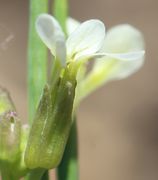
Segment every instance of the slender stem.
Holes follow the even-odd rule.
[[[1,174],[0,172],[1,178],[3,180],[18,180],[19,178],[12,174],[10,170],[11,167],[9,166],[3,166],[5,167],[1,167]]]
[[[28,52],[28,95],[29,115],[29,120],[31,124],[35,112],[38,101],[45,83],[46,83],[47,79],[47,49],[40,40],[35,30],[35,22],[38,15],[42,13],[47,13],[48,11],[48,1],[50,0],[40,0],[42,1],[36,0],[30,0],[30,12],[29,31]],[[46,170],[44,169],[35,169],[30,172],[26,178],[28,180],[40,180]]]
[[[37,169],[35,169],[30,172],[27,178],[27,180],[41,180],[46,170],[41,168]]]
[[[31,124],[35,112],[38,101],[42,91],[43,87],[46,82],[47,72],[47,50],[39,38],[35,30],[35,23],[36,19],[39,14],[48,12],[48,0],[40,0],[42,1],[36,0],[30,0],[30,17],[29,32],[28,51],[28,96],[29,104],[28,102],[29,108],[29,119]]]
[[[46,171],[45,172],[42,177],[41,180],[49,180],[49,171],[48,170]]]
[[[64,154],[63,158],[61,162],[61,163],[57,169],[57,176],[58,180],[78,180],[78,163],[77,140],[77,133],[76,120],[74,116],[73,124],[71,128],[71,130],[66,148]],[[68,0],[54,0],[54,4],[53,11],[55,17],[56,17],[60,24],[62,28],[65,33],[66,36],[67,34],[66,23],[68,15]]]
[[[54,4],[53,11],[54,15],[58,20],[65,34],[67,34],[66,23],[67,18],[68,14],[68,0],[54,0]]]
[[[4,180],[11,180],[11,179],[8,173],[3,171],[1,171],[1,179]]]
[[[63,158],[61,162],[61,163],[57,169],[57,176],[58,180],[78,180],[78,152],[77,133],[76,118],[74,118],[74,119],[71,130],[67,145],[65,150]]]

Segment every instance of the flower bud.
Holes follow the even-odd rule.
[[[0,91],[0,160],[3,161],[9,161],[14,162],[19,154],[20,150],[20,142],[21,126],[20,122],[17,117],[14,106],[8,92],[4,89],[1,88]]]
[[[0,89],[0,170],[3,176],[9,175],[7,176],[10,178],[17,178],[21,177],[25,174],[27,170],[23,162],[24,162],[23,158],[24,150],[24,143],[23,139],[27,139],[22,137],[26,134],[24,128],[21,127],[21,123],[19,119],[15,110],[15,108],[7,91],[3,89]],[[25,143],[26,145],[26,140]]]
[[[20,122],[18,119],[15,111],[11,111],[5,114],[0,117],[0,159],[3,160],[11,162],[17,161],[16,160],[19,155],[20,151],[20,144],[21,126]]]
[[[54,88],[50,90],[49,86],[47,84],[45,87],[34,119],[30,133],[26,150],[25,157],[25,162],[27,166],[32,169],[37,168],[47,168],[45,169],[55,168],[60,163],[67,141],[72,122],[72,112],[75,93],[76,83],[76,76],[71,74],[68,67],[64,71],[63,76],[58,81]]]
[[[8,92],[6,90],[2,88],[0,88],[0,115],[5,114],[3,113],[7,112],[11,110],[15,110],[15,108],[10,97]]]
[[[25,176],[28,172],[29,171],[25,164],[24,160],[24,156],[27,142],[29,131],[29,126],[28,124],[24,124],[23,126],[22,124],[21,131],[21,142],[20,147],[21,155],[19,163],[18,162],[16,169],[17,167],[17,172],[19,175],[19,177],[21,177]]]

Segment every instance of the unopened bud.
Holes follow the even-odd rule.
[[[20,144],[21,128],[21,124],[17,117],[16,112],[14,111],[10,111],[0,116],[0,160],[3,161],[13,162],[16,161],[19,156],[20,152]]]
[[[74,99],[75,95],[76,81],[76,76],[72,76],[69,72],[69,69],[66,69],[62,77],[61,77],[52,92],[48,85],[44,89],[43,94],[36,113],[32,126],[30,133],[26,150],[25,158],[26,166],[32,169],[35,168],[44,168],[48,169],[57,167],[61,160],[63,155],[69,134],[72,122],[72,112]]]
[[[27,169],[24,163],[24,148],[26,146],[26,135],[27,134],[25,129],[21,127],[21,123],[18,117],[11,99],[8,92],[4,89],[0,89],[0,170],[2,174],[6,174],[7,173],[9,177],[13,179],[17,179],[21,177],[26,174],[27,170]],[[25,142],[21,142],[25,139]],[[24,147],[24,143],[25,143],[25,146]]]
[[[15,110],[15,108],[9,95],[9,94],[5,89],[1,88],[0,89],[0,115],[1,115],[9,111],[14,110]]]

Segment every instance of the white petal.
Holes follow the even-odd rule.
[[[67,27],[67,31],[68,35],[69,35],[74,32],[76,28],[80,25],[80,22],[70,17],[67,19],[66,25]]]
[[[143,66],[144,62],[144,57],[142,57],[138,60],[132,61],[118,61],[116,66],[111,73],[111,79],[122,79],[127,77],[135,73],[136,72]]]
[[[105,56],[115,59],[123,61],[133,61],[138,60],[142,58],[144,56],[145,52],[144,50],[135,52],[123,53],[104,53]]]
[[[115,54],[105,53],[107,56],[97,60],[95,65],[94,66],[94,70],[97,71],[105,69],[105,71],[108,71],[108,77],[105,77],[105,78],[110,80],[111,79],[120,79],[125,78],[131,75],[140,69],[144,63],[144,51],[140,51],[138,52],[129,53],[121,54]]]
[[[98,51],[99,51],[102,46],[105,39],[105,29],[104,25],[101,21],[97,20],[90,20],[81,24],[69,37],[66,44],[67,48],[67,54],[69,59],[73,58],[77,61],[79,57],[86,56],[90,56]]]
[[[87,55],[86,57],[86,55],[78,57],[81,59],[86,59],[87,57],[91,58],[90,57],[94,59],[98,59],[100,58],[107,57],[115,59],[124,61],[128,61],[137,60],[143,57],[145,53],[145,51],[144,50],[140,51],[127,53],[95,53],[90,56],[91,55]]]
[[[38,34],[47,47],[49,48],[54,56],[60,60],[63,65],[64,65],[66,61],[65,58],[66,60],[65,39],[64,34],[59,24],[56,19],[52,16],[47,14],[42,14],[37,18],[36,23],[36,29]]]
[[[105,42],[103,51],[105,52],[116,53],[125,53],[135,51],[143,50],[144,48],[144,40],[142,35],[140,31],[133,27],[127,24],[122,24],[124,25],[119,25],[112,28],[107,32],[107,34]]]
[[[104,69],[109,72],[108,77],[104,77],[107,79],[119,79],[127,77],[140,69],[144,62],[144,55],[145,51],[143,50],[144,48],[144,40],[141,33],[135,28],[129,25],[125,24],[123,25],[119,25],[113,28],[107,32],[107,36],[105,40],[103,48],[101,52],[107,56],[97,60],[94,67],[94,70]]]

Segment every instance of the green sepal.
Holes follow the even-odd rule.
[[[20,153],[20,144],[21,128],[21,124],[16,115],[16,113],[15,111],[11,111],[1,116],[0,117],[0,160],[2,161],[15,162]]]
[[[3,177],[14,178],[18,178],[24,176],[27,172],[27,170],[23,160],[23,154],[25,150],[24,147],[22,150],[22,145],[20,144],[24,144],[23,138],[23,129],[21,125],[21,122],[17,115],[14,104],[13,103],[10,97],[8,92],[4,89],[1,88],[0,91],[0,142],[0,167],[1,173]]]
[[[7,90],[3,88],[0,88],[0,115],[1,115],[11,110],[15,110],[14,104],[13,103]]]
[[[30,129],[28,124],[24,124],[23,126],[22,124],[21,131],[21,140],[20,147],[21,155],[20,160],[18,164],[17,169],[18,172],[20,177],[22,177],[26,175],[29,171],[29,170],[26,166],[24,160],[24,156],[27,142],[28,138],[29,131]]]
[[[21,158],[21,152],[20,148],[21,140],[21,123],[17,116],[15,111],[10,111],[0,116],[0,168],[3,175],[4,177],[6,174],[7,173],[8,174],[10,178],[17,178],[23,176],[23,172],[21,172],[20,164]]]
[[[25,162],[28,168],[33,169],[38,168],[42,168],[49,169],[57,167],[61,160],[63,155],[69,134],[72,122],[72,116],[73,104],[75,95],[76,81],[76,74],[71,71],[69,67],[66,67],[64,71],[63,76],[59,78],[55,86],[51,89],[47,84],[45,87],[34,119],[30,133],[26,150],[25,157]]]
[[[40,167],[40,162],[41,158],[40,156],[41,152],[40,152],[43,147],[41,146],[44,142],[43,141],[42,135],[43,137],[43,132],[46,121],[47,123],[49,111],[51,104],[50,92],[49,87],[50,86],[46,85],[43,91],[43,94],[41,98],[36,112],[35,117],[33,121],[28,140],[25,154],[24,159],[27,166],[27,167],[31,169]]]

